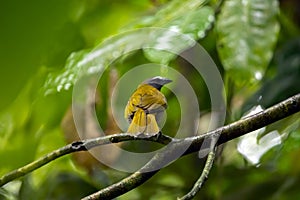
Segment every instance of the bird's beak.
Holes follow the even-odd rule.
[[[172,82],[172,80],[165,78],[164,78],[159,81],[161,81],[161,85],[164,85],[168,83]]]

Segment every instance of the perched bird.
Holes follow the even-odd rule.
[[[165,97],[160,91],[163,85],[172,82],[172,80],[163,77],[157,76],[146,80],[140,84],[136,90],[132,95],[129,100],[125,109],[125,117],[130,124],[127,132],[134,134],[157,134],[160,130],[157,123],[157,117],[164,112],[167,107],[167,102]]]

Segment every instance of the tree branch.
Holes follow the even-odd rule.
[[[178,158],[178,152],[182,152],[183,148],[185,149],[184,153],[181,156],[199,151],[205,138],[210,137],[215,134],[221,134],[217,144],[221,144],[245,134],[280,120],[293,114],[300,111],[300,93],[292,97],[263,111],[220,128],[202,135],[181,139],[175,139],[162,134],[158,137],[141,137],[124,133],[112,135],[86,140],[75,142],[52,152],[45,156],[27,165],[9,173],[0,178],[0,186],[1,186],[34,170],[64,155],[78,151],[86,151],[94,147],[111,143],[115,143],[132,140],[144,140],[156,142],[163,144],[168,144],[164,150],[158,153],[142,168],[128,177],[83,199],[85,200],[100,199],[102,198],[109,199],[119,196],[137,187],[149,179],[164,166],[170,163]],[[189,145],[188,149],[185,145]]]

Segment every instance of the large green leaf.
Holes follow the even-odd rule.
[[[77,82],[81,77],[88,75],[92,75],[102,73],[107,66],[121,56],[129,53],[135,50],[141,49],[143,45],[149,41],[149,35],[151,35],[151,30],[147,29],[142,29],[140,30],[128,31],[107,39],[95,48],[91,50],[82,51],[71,54],[63,71],[57,74],[50,74],[45,84],[45,93],[59,92],[65,90],[67,90]]]
[[[300,85],[300,36],[284,44],[276,54],[276,61],[278,61],[273,63],[277,66],[277,73],[270,78],[265,78],[262,84],[260,89],[254,94],[245,102],[243,110],[246,110],[253,106],[257,104],[259,99],[259,104],[266,108],[271,106],[287,98],[296,94],[300,93],[300,87],[294,87]],[[273,89],[276,88],[276,90]]]
[[[268,64],[273,54],[273,49],[277,40],[279,29],[279,24],[276,17],[278,13],[278,0],[228,0],[225,1],[217,20],[216,26],[218,35],[217,44],[218,52],[222,62],[229,75],[233,77],[237,81],[253,81],[261,79]]]

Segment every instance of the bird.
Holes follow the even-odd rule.
[[[142,82],[133,93],[129,99],[126,106],[124,113],[125,117],[128,121],[130,125],[129,126],[127,132],[128,133],[139,135],[139,134],[146,135],[154,135],[160,133],[160,129],[157,123],[158,117],[164,112],[167,107],[167,101],[164,95],[160,90],[166,84],[173,81],[169,79],[164,77],[159,76],[155,76]]]

